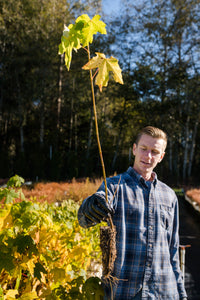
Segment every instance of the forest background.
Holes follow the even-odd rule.
[[[100,136],[107,176],[124,171],[133,164],[132,147],[138,129],[147,125],[157,126],[165,130],[170,137],[165,158],[157,170],[160,178],[170,184],[192,183],[198,184],[200,177],[199,171],[200,159],[200,100],[200,0],[160,0],[122,1],[117,14],[106,14],[106,4],[101,1],[55,0],[0,0],[0,178],[7,178],[17,174],[28,180],[39,181],[37,180],[60,181],[76,178],[101,176],[101,167],[94,127],[94,120],[88,72],[80,68],[88,61],[84,51],[74,52],[70,73],[64,65],[63,56],[58,55],[58,49],[64,26],[74,22],[79,15],[86,13],[91,17],[97,14],[101,15],[101,20],[107,24],[107,35],[97,35],[91,47],[91,53],[102,52],[108,57],[111,55],[117,58],[123,73],[124,85],[117,84],[111,81],[102,93],[95,89]]]

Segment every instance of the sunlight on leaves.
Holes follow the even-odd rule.
[[[18,299],[22,300],[27,300],[40,299],[37,297],[37,293],[34,291],[30,292],[29,292],[23,295]]]
[[[21,177],[17,175],[16,175],[12,177],[11,177],[7,183],[7,187],[21,187],[22,183],[24,183],[24,179]]]
[[[63,34],[61,38],[61,42],[59,46],[59,53],[60,55],[65,54],[65,64],[68,70],[70,69],[71,62],[72,58],[72,50],[76,51],[82,47],[84,47],[88,46],[88,44],[93,42],[93,35],[98,33],[98,32],[102,34],[106,34],[106,28],[105,30],[106,25],[104,22],[100,21],[101,16],[97,15],[95,15],[91,20],[90,18],[87,14],[83,14],[83,15],[78,17],[76,20],[75,24],[71,24],[67,27],[68,26],[64,26],[64,29]]]
[[[9,289],[11,290],[7,290],[9,291],[7,292],[5,297],[4,298],[4,299],[9,300],[16,299],[16,297],[14,296],[18,295],[18,291],[13,289]]]
[[[97,52],[95,57],[94,57],[85,65],[82,68],[86,70],[93,69],[98,69],[98,74],[96,77],[95,83],[99,86],[100,91],[102,91],[102,87],[103,87],[107,86],[109,78],[109,71],[110,73],[111,71],[115,81],[123,85],[123,81],[120,66],[119,68],[118,60],[115,58],[111,56],[110,58],[106,58],[106,57],[103,53],[99,53]]]
[[[88,44],[93,42],[93,35],[98,33],[105,34],[107,33],[105,28],[106,24],[99,19],[102,18],[98,15],[96,15],[90,20],[89,16],[85,14],[77,18],[76,22],[77,24],[81,23],[83,24],[82,33],[81,43],[83,47],[86,47]]]
[[[77,202],[67,199],[58,208],[53,202],[52,204],[27,201],[15,202],[14,197],[11,204],[3,204],[0,215],[0,300],[3,292],[3,299],[22,299],[27,300],[36,299],[85,299],[82,289],[87,277],[95,271],[93,262],[97,260],[100,265],[99,226],[87,230],[80,227],[77,220],[77,213],[79,206]],[[83,275],[83,281],[76,279]],[[75,295],[73,290],[76,289]],[[62,296],[65,298],[58,298]],[[13,197],[17,195],[13,194]],[[78,298],[76,296],[78,292]]]

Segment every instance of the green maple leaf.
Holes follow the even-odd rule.
[[[13,201],[14,199],[19,197],[19,193],[17,192],[13,189],[6,189],[7,191],[4,203],[6,204],[13,203]]]
[[[85,14],[77,18],[76,23],[82,25],[83,25],[81,32],[82,36],[81,41],[82,46],[84,47],[93,42],[93,35],[98,33],[105,34],[107,33],[105,28],[106,26],[106,24],[102,21],[100,21],[101,16],[99,15],[95,15],[91,20],[87,14]]]
[[[7,187],[22,187],[20,186],[24,183],[24,179],[21,177],[17,175],[16,175],[12,177],[11,177],[7,183]]]
[[[75,25],[70,24],[67,28],[66,25],[64,28],[63,35],[61,38],[61,42],[59,46],[59,53],[60,55],[64,53],[65,53],[65,64],[68,70],[70,69],[71,62],[72,58],[72,50],[78,51],[76,50],[80,48],[81,48],[80,40],[81,36],[80,34],[80,30],[77,29]]]
[[[9,272],[11,272],[15,267],[13,263],[14,257],[9,253],[7,253],[1,252],[1,249],[0,252],[0,272],[4,269]]]
[[[37,277],[40,281],[41,279],[41,273],[47,274],[47,272],[41,263],[37,262],[35,265],[34,272],[34,277]]]
[[[76,51],[82,47],[84,47],[90,45],[88,44],[93,42],[93,35],[98,33],[96,32],[98,32],[102,34],[106,34],[106,30],[105,28],[106,24],[99,19],[102,18],[98,15],[95,15],[91,20],[87,14],[83,14],[83,15],[77,18],[75,24],[71,24],[67,27],[66,25],[64,28],[63,34],[61,38],[61,42],[59,46],[59,53],[60,55],[65,53],[65,64],[68,70],[70,69],[71,62],[72,58],[72,51],[74,50]]]
[[[103,299],[104,295],[104,291],[102,286],[101,281],[98,277],[91,277],[89,278],[88,278],[83,286],[83,292],[85,295],[87,299],[92,299],[96,300],[99,299]]]
[[[17,247],[17,251],[21,254],[28,252],[29,256],[29,257],[33,254],[31,253],[38,254],[38,251],[36,246],[31,236],[22,234],[18,234],[14,241],[13,247]]]
[[[95,84],[99,86],[100,91],[102,91],[102,86],[107,86],[109,78],[109,73],[112,72],[113,77],[115,81],[123,85],[123,81],[120,66],[119,68],[118,60],[115,58],[111,56],[110,58],[106,58],[106,56],[102,53],[100,53],[96,52],[96,56],[92,58],[89,62],[82,67],[82,68],[86,70],[93,69],[98,69],[98,75],[97,75],[95,80]]]
[[[3,188],[5,189],[0,189],[0,200],[4,199],[4,203],[6,204],[13,203],[13,200],[16,198],[20,197],[21,193],[20,195],[20,191],[15,191],[15,190],[11,188],[12,189],[8,188]]]

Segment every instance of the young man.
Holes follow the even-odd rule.
[[[133,153],[135,157],[133,168],[129,167],[127,171],[112,178],[107,178],[108,196],[108,203],[106,203],[105,196],[105,187],[103,183],[95,194],[85,199],[82,204],[78,213],[79,224],[84,227],[90,227],[108,218],[108,214],[112,215],[113,222],[116,227],[117,233],[116,241],[117,253],[114,269],[113,276],[119,279],[112,287],[113,295],[113,299],[109,295],[109,289],[105,289],[107,299],[124,300],[137,300],[141,299],[164,300],[172,300],[187,299],[183,281],[179,265],[179,240],[178,229],[179,225],[178,212],[178,201],[174,191],[165,184],[157,179],[157,175],[153,170],[162,160],[164,156],[167,143],[167,135],[161,130],[151,126],[141,129],[133,146]]]

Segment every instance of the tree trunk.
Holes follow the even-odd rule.
[[[23,123],[21,123],[20,128],[20,149],[23,154],[24,152],[24,136]]]
[[[18,103],[19,117],[20,125],[19,132],[20,130],[20,150],[23,154],[24,152],[24,132],[23,128],[24,124],[24,114],[22,101],[21,90],[19,80],[17,72],[16,74],[17,89]]]
[[[126,108],[126,100],[124,100],[123,110],[122,113],[120,125],[118,138],[117,141],[116,149],[114,155],[112,163],[112,171],[114,172],[116,161],[119,151],[119,149],[122,139],[123,126],[125,122],[124,123],[124,119]]]
[[[198,112],[198,116],[195,122],[193,133],[192,140],[191,150],[189,158],[188,171],[188,179],[191,175],[192,165],[193,159],[196,143],[196,139],[197,131],[199,123],[199,114]]]
[[[120,143],[121,145],[122,135],[122,128],[121,126],[117,141],[116,149],[114,155],[112,163],[112,172],[116,171],[115,170],[115,166],[119,151]]]
[[[77,129],[77,113],[75,112],[74,122],[75,124],[75,134],[74,139],[75,149],[75,153],[77,153],[78,146],[78,142]]]
[[[190,116],[188,115],[186,123],[185,132],[185,148],[184,152],[183,167],[183,180],[187,179],[186,178],[186,172],[188,161],[188,156],[189,140],[190,140],[189,137],[189,128]]]
[[[91,112],[90,125],[88,136],[87,150],[86,155],[86,160],[88,161],[90,155],[90,151],[92,140],[93,129],[94,115],[93,108],[91,108]]]
[[[60,129],[60,115],[61,111],[62,95],[62,84],[63,78],[62,74],[63,68],[63,62],[64,56],[62,53],[60,60],[59,75],[58,92],[58,96],[57,113],[57,128]]]
[[[45,104],[41,103],[40,114],[40,145],[42,146],[44,142],[44,105]]]
[[[169,139],[169,170],[171,175],[173,172],[173,154],[172,156],[173,152],[173,144],[172,139]]]
[[[72,148],[72,144],[73,130],[74,114],[74,92],[71,99],[71,104],[70,113],[71,111],[70,120],[70,126],[69,141],[69,150],[70,152]],[[73,91],[75,91],[75,76],[73,79]]]
[[[3,120],[3,116],[2,118],[3,113],[2,115],[3,101],[3,87],[1,86],[0,101],[0,124]],[[1,125],[0,127],[1,129]]]

